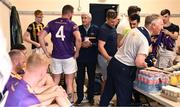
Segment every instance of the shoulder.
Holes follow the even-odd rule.
[[[11,73],[11,77],[16,79],[21,80],[22,78],[22,76],[18,74],[15,74]]]
[[[140,32],[137,28],[133,28],[135,29],[130,30],[128,34],[128,35],[133,36],[134,36],[136,41],[139,43],[147,43],[148,45],[148,42],[146,38],[142,32]]]
[[[28,25],[31,26],[32,26],[36,23],[34,22],[33,22]]]
[[[43,25],[45,24],[41,23],[40,22],[41,26],[45,26]]]
[[[91,27],[95,29],[99,29],[100,28],[96,25],[92,24]]]
[[[80,25],[78,26],[80,30],[81,29],[83,28],[83,25]]]
[[[49,21],[48,24],[53,24],[60,20],[60,18],[56,18],[56,19]]]
[[[179,26],[173,23],[171,23],[170,27],[172,27],[174,29],[178,29],[179,31]]]

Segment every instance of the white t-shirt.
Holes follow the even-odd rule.
[[[144,35],[136,28],[134,29],[133,29],[129,32],[124,41],[123,45],[120,47],[115,55],[115,58],[121,62],[122,63],[128,66],[135,66],[135,61],[137,54],[143,54],[148,55],[149,50],[149,46],[148,41]]]

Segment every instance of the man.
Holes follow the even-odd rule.
[[[169,10],[167,9],[165,9],[161,11],[161,15],[163,18],[164,26],[162,32],[161,44],[160,44],[157,54],[158,54],[157,61],[157,67],[161,68],[165,68],[169,67],[173,65],[173,62],[176,56],[175,49],[175,44],[176,46],[175,42],[178,38],[179,32],[179,26],[174,24],[170,22],[170,15],[171,15]]]
[[[129,24],[131,28],[132,29],[138,27],[138,26],[140,22],[140,16],[137,14],[133,14],[129,16]]]
[[[138,26],[140,22],[140,16],[139,15],[135,13],[136,14],[131,14],[129,17],[129,25],[131,29],[138,27]],[[125,38],[127,37],[125,36],[120,40],[122,41],[118,41],[119,43],[118,42],[118,47],[121,47],[123,43]],[[126,30],[126,34],[128,34],[128,33],[130,30],[130,28],[127,32]]]
[[[42,50],[41,50],[38,38],[38,35],[41,30],[43,30],[44,26],[42,22],[43,16],[43,14],[41,10],[37,10],[34,12],[35,20],[35,21],[29,25],[26,31],[23,36],[23,40],[31,44],[32,44],[32,50],[33,52],[37,52],[42,53]]]
[[[113,57],[117,50],[117,33],[115,27],[115,26],[117,19],[116,20],[117,15],[116,11],[112,9],[109,9],[106,14],[106,22],[100,27],[98,39],[98,48],[99,52],[98,57],[98,63],[100,67],[102,73],[103,79],[102,84],[102,88],[101,86],[102,90],[103,90],[105,82],[106,82],[107,76],[107,67],[108,63],[112,57]]]
[[[10,77],[6,85],[4,92],[5,94],[5,91],[9,90],[12,84],[22,79],[22,76],[18,74],[23,68],[24,68],[26,59],[24,54],[19,50],[14,49],[10,51],[9,54],[10,57],[12,62],[12,69]]]
[[[64,72],[65,76],[65,80],[67,88],[67,92],[69,96],[71,102],[74,102],[74,90],[73,86],[74,78],[74,74],[77,70],[76,59],[79,55],[79,51],[81,46],[81,38],[80,33],[76,24],[70,20],[72,17],[74,8],[70,5],[65,5],[62,10],[62,18],[58,18],[49,22],[48,24],[41,33],[39,37],[39,40],[42,47],[47,57],[50,57],[50,55],[45,46],[44,38],[45,38],[48,33],[51,33],[51,39],[53,44],[52,57],[52,68],[53,78],[55,83],[58,84],[60,80],[61,74],[62,73]],[[74,47],[74,42],[75,44],[75,50]],[[75,38],[75,42],[74,40]]]
[[[47,59],[43,57],[39,54],[35,53],[28,57],[26,65],[26,69],[25,74],[24,74],[22,79],[13,83],[10,87],[9,89],[9,93],[5,106],[34,106],[32,105],[39,106],[46,106],[51,105],[52,101],[55,99],[58,106],[70,106],[70,104],[67,99],[67,96],[64,96],[64,92],[62,88],[57,86],[53,86],[53,83],[52,86],[45,89],[43,90],[47,90],[41,93],[35,94],[37,93],[34,88],[35,87],[37,87],[37,84],[46,76],[48,65]]]
[[[131,15],[136,14],[138,14],[139,15],[141,11],[141,8],[137,6],[134,5],[130,6],[129,6],[127,11],[128,17],[127,19],[125,15],[124,14],[121,18],[121,20],[117,27],[118,39],[118,48],[121,43],[120,41],[121,41],[124,36],[126,36],[130,29],[131,29],[130,25],[129,21],[130,23],[130,19],[129,19]]]
[[[80,34],[81,32],[82,43],[79,56],[77,60],[78,69],[77,74],[77,81],[76,79],[77,87],[77,98],[76,104],[80,105],[82,100],[83,100],[84,96],[84,91],[83,87],[85,79],[85,72],[87,68],[88,80],[87,97],[88,100],[91,105],[93,105],[94,101],[93,96],[94,98],[94,87],[95,73],[97,61],[98,48],[97,45],[97,38],[99,29],[96,25],[92,24],[91,23],[92,17],[90,13],[83,13],[82,15],[81,13],[82,25],[79,26]]]
[[[133,14],[138,14],[139,15],[141,11],[141,8],[135,5],[131,5],[133,6],[129,6],[127,11],[128,17]]]
[[[137,68],[142,68],[147,67],[147,65],[145,61],[146,56],[148,55],[150,39],[150,35],[155,35],[159,34],[163,26],[163,22],[159,15],[158,15],[152,14],[154,15],[150,15],[145,18],[145,27],[140,27],[132,29],[128,34],[123,44],[118,50],[114,57],[115,58],[112,58],[108,65],[108,75],[103,94],[102,95],[100,101],[100,106],[108,106],[110,101],[112,98],[115,93],[117,96],[117,106],[127,106],[131,104],[132,93],[133,87],[133,81],[134,81]]]

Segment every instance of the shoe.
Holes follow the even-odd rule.
[[[78,100],[73,104],[76,106],[81,106],[82,105],[82,101]]]
[[[94,99],[90,100],[89,99],[89,103],[91,106],[94,105]]]
[[[72,93],[70,93],[69,95],[68,93],[68,98],[72,105],[73,103],[74,105],[74,97]]]
[[[85,95],[82,101],[82,103],[86,103],[89,102],[89,101]]]

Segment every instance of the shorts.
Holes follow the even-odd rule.
[[[100,69],[100,71],[103,77],[103,80],[106,80],[107,78],[107,70],[108,62],[102,55],[98,54],[98,62]]]
[[[73,58],[75,57],[69,57],[71,58],[64,59],[60,59],[52,58],[52,65],[51,63],[52,73],[55,74],[62,74],[60,73],[68,74],[72,74],[76,72],[77,70],[77,66],[76,59]]]
[[[34,48],[36,49],[32,49],[32,53],[44,54],[44,52],[42,48]]]

